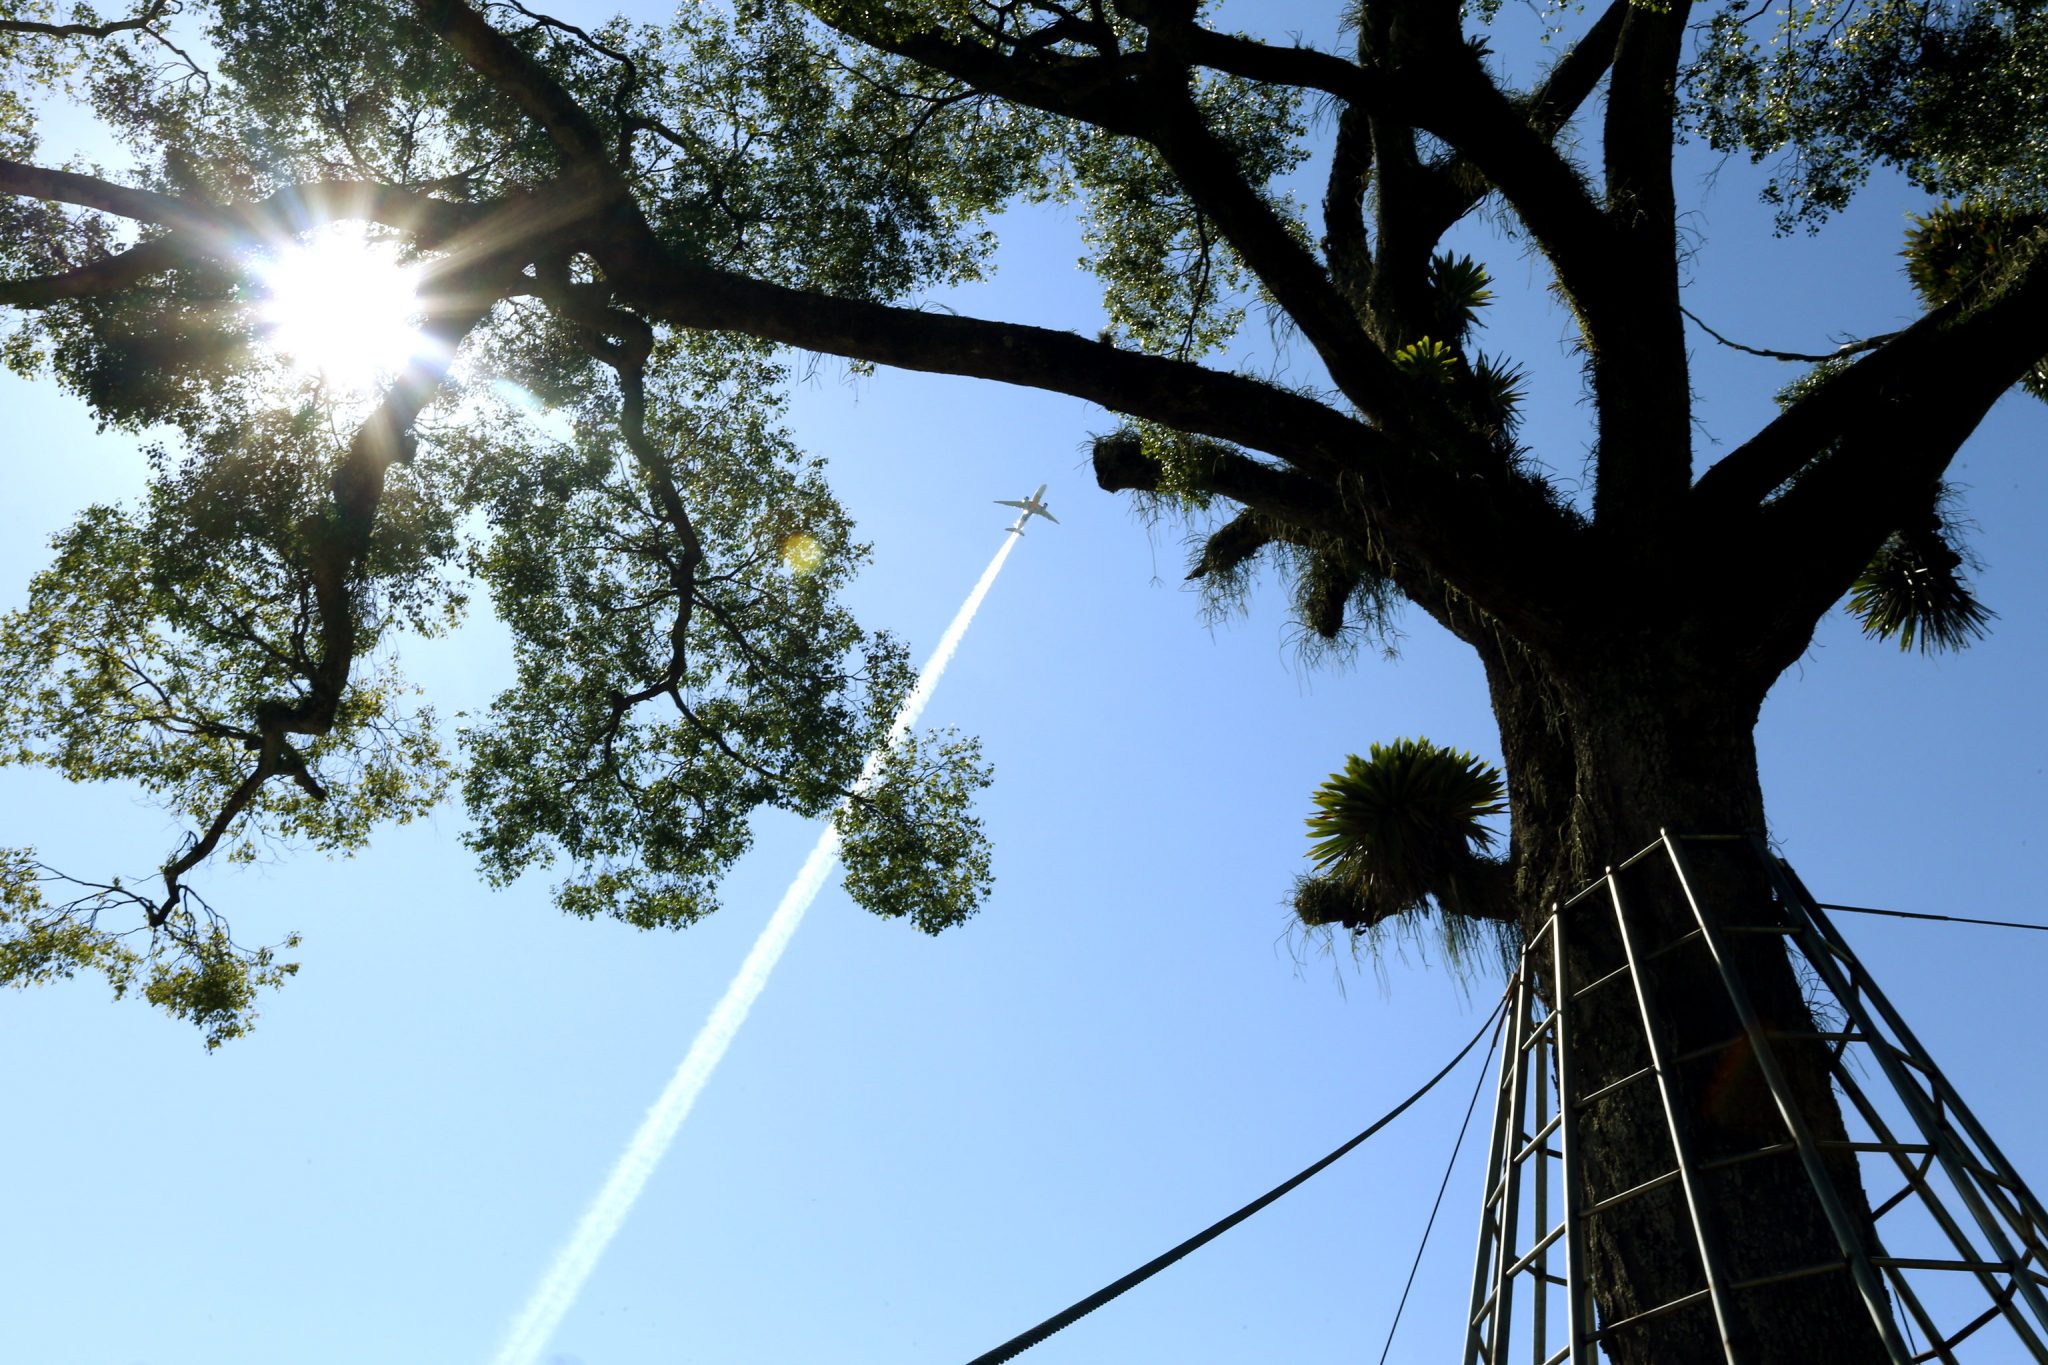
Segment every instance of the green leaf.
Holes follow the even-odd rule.
[[[1962,572],[1963,556],[1949,546],[1937,531],[1891,535],[1853,585],[1847,609],[1857,618],[1865,634],[1878,639],[1895,639],[1901,651],[1959,651],[1983,638],[1996,614],[1977,600]]]
[[[1368,920],[1418,909],[1433,899],[1455,901],[1461,893],[1459,878],[1496,840],[1485,820],[1505,811],[1505,787],[1498,769],[1471,754],[1444,748],[1420,738],[1373,745],[1367,758],[1354,755],[1315,792],[1315,812],[1307,821],[1312,842],[1309,854],[1320,871],[1334,877],[1354,895]]]

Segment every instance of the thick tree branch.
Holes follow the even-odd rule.
[[[1592,94],[1613,63],[1624,23],[1634,7],[1629,0],[1612,0],[1602,14],[1533,89],[1524,103],[1528,125],[1546,140],[1554,139]]]
[[[1679,298],[1675,198],[1671,173],[1676,81],[1688,10],[1686,0],[1672,0],[1660,6],[1631,5],[1617,41],[1603,130],[1608,216],[1612,226],[1613,256],[1604,264],[1608,278],[1625,286],[1611,292],[1588,339],[1599,434],[1594,501],[1596,521],[1615,533],[1651,535],[1683,498],[1691,481],[1691,399]]]
[[[1434,16],[1438,32],[1412,33],[1405,64],[1360,66],[1335,55],[1304,47],[1284,48],[1191,26],[1173,30],[1173,51],[1190,63],[1253,80],[1326,93],[1351,106],[1405,122],[1443,140],[1510,203],[1555,266],[1568,293],[1583,304],[1601,299],[1610,231],[1589,186],[1553,144],[1554,135],[1596,85],[1607,60],[1607,33],[1620,24],[1624,1],[1601,17],[1580,47],[1553,74],[1555,81],[1527,111],[1518,107],[1498,87],[1463,42],[1453,9]]]
[[[658,323],[703,330],[730,330],[797,347],[910,369],[992,379],[1078,396],[1111,409],[1274,454],[1308,473],[1346,478],[1347,494],[1372,513],[1390,542],[1489,609],[1516,615],[1540,635],[1554,620],[1558,599],[1532,587],[1545,581],[1558,588],[1574,562],[1570,519],[1511,471],[1461,478],[1446,449],[1426,453],[1318,402],[1250,379],[1167,359],[1136,354],[1066,333],[809,293],[676,259],[659,244],[638,212],[620,210],[577,241],[597,259],[619,302]],[[1155,115],[1130,93],[1154,59],[1082,58],[1052,51],[1024,61],[931,35],[863,35],[856,36],[1023,103],[1143,136]],[[566,112],[575,102],[551,78],[455,0],[414,0],[442,17],[441,30],[461,36],[456,49],[487,77],[505,82],[534,117],[576,138],[593,125]],[[1039,62],[1070,80],[1061,86],[1030,69]]]
[[[1387,109],[1393,104],[1391,92],[1375,91],[1366,72],[1346,58],[1305,46],[1283,47],[1240,36],[1219,33],[1195,24],[1188,13],[1174,14],[1159,4],[1135,5],[1126,0],[1119,6],[1167,40],[1178,57],[1192,64],[1261,83],[1318,91],[1354,105]]]
[[[1204,489],[1306,533],[1340,536],[1357,529],[1345,520],[1341,506],[1319,482],[1294,472],[1257,461],[1228,448],[1218,446],[1200,477]],[[1111,436],[1096,440],[1091,458],[1098,486],[1108,492],[1156,492],[1164,486],[1164,469],[1145,455],[1135,437]]]
[[[1376,417],[1393,416],[1392,401],[1400,391],[1391,368],[1359,325],[1357,317],[1323,269],[1264,198],[1240,175],[1235,154],[1212,133],[1188,92],[1184,55],[1171,37],[1138,58],[1078,58],[1045,52],[1019,58],[931,33],[888,35],[854,30],[853,35],[1005,99],[1146,141],[1159,149],[1197,207],[1215,221],[1238,254],[1301,329],[1338,386],[1361,410]]]
[[[1364,309],[1373,271],[1373,261],[1362,209],[1372,173],[1372,149],[1367,116],[1362,109],[1347,105],[1338,117],[1331,164],[1323,204],[1325,231],[1323,246],[1333,282],[1356,312]]]
[[[1671,203],[1672,120],[1675,112],[1675,83],[1689,9],[1688,0],[1670,0],[1661,6],[1630,4],[1616,41],[1603,128],[1603,147],[1609,209],[1618,219],[1621,233],[1657,234]],[[1668,229],[1658,240],[1664,255],[1673,256]]]
[[[619,169],[611,164],[605,139],[596,122],[539,63],[511,43],[464,0],[412,0],[415,15],[490,84],[508,97],[547,133],[572,173],[597,176],[624,199],[624,186]]]
[[[1576,115],[1597,88],[1610,67],[1623,22],[1631,6],[1628,0],[1612,0],[1608,7],[1519,105],[1530,127],[1546,142],[1551,142]],[[1431,214],[1439,237],[1496,188],[1469,156],[1457,155],[1435,164],[1438,185],[1418,215]]]
[[[1595,611],[1583,541],[1530,491],[1495,493],[1462,509],[1452,524],[1417,509],[1458,506],[1459,491],[1440,467],[1403,471],[1370,492],[1358,475],[1343,475],[1335,483],[1295,470],[1276,468],[1227,449],[1217,449],[1197,477],[1200,487],[1270,517],[1274,527],[1311,540],[1346,546],[1463,638],[1483,616],[1510,629],[1524,643],[1539,646],[1566,638],[1577,613]],[[1109,491],[1157,491],[1166,486],[1164,469],[1144,455],[1136,438],[1109,437],[1096,441],[1093,460],[1099,486]],[[1444,605],[1454,596],[1461,605],[1455,612]]]
[[[1706,537],[1741,545],[1727,564],[1751,585],[1734,596],[1779,625],[1762,633],[1760,667],[1785,667],[1804,645],[1812,622],[1845,591],[1886,535],[1923,514],[1930,491],[1989,407],[2048,352],[2048,232],[2038,232],[2013,253],[2012,266],[1965,295],[1929,313],[1864,359],[1827,379],[1703,476],[1692,493],[1693,515]]]
[[[224,226],[212,206],[161,193],[124,186],[92,176],[0,159],[0,193],[68,204],[114,214],[132,220],[204,232]]]
[[[1140,136],[1148,113],[1130,78],[1141,70],[1137,63],[1117,57],[1081,57],[1058,52],[1030,51],[1028,55],[1010,56],[981,44],[962,42],[933,31],[896,32],[867,29],[849,22],[843,13],[824,15],[825,21],[854,39],[954,77],[973,88],[1046,112],[1074,118],[1111,132]]]
[[[691,328],[742,332],[793,346],[910,369],[994,379],[1064,393],[1265,449],[1309,467],[1332,469],[1340,460],[1393,458],[1396,448],[1383,434],[1310,398],[1192,364],[1146,356],[1062,332],[819,295],[675,259],[663,250],[637,214],[607,220],[601,235],[580,239],[603,265],[621,303],[641,309],[650,320]],[[542,126],[564,129],[560,145],[589,147],[594,125],[556,81],[457,0],[414,0],[417,8],[476,70],[504,86]],[[887,39],[886,47],[940,68],[1017,86],[1024,84],[1014,65],[991,51],[924,35]],[[1020,89],[1011,96],[1030,104],[1031,91]]]
[[[912,370],[994,380],[1066,394],[1112,409],[1266,451],[1305,469],[1334,473],[1340,465],[1390,463],[1410,458],[1400,446],[1372,427],[1311,398],[1250,378],[1128,350],[1063,331],[816,294],[714,269],[671,261],[644,275],[614,276],[621,298],[661,323],[697,329],[737,331],[795,347]]]
[[[1383,66],[1385,17],[1369,12],[1362,19],[1358,65],[1313,49],[1276,47],[1199,28],[1184,8],[1125,0],[1124,10],[1149,25],[1153,49],[1170,57],[1169,115],[1147,137],[1158,146],[1185,187],[1222,224],[1236,249],[1300,326],[1348,398],[1380,421],[1405,419],[1412,401],[1384,358],[1387,351],[1412,341],[1411,326],[1426,288],[1429,254],[1442,229],[1411,232],[1417,192],[1428,183],[1416,153],[1412,119],[1375,91],[1365,72]],[[1186,125],[1200,121],[1186,90],[1186,68],[1207,66],[1245,80],[1345,92],[1326,201],[1328,272],[1307,253],[1257,196],[1227,183],[1228,151]],[[1369,250],[1361,208],[1368,172],[1378,175],[1376,239]]]
[[[1301,330],[1342,392],[1364,413],[1383,422],[1399,422],[1403,417],[1396,400],[1405,390],[1392,365],[1361,325],[1357,315],[1325,271],[1263,196],[1240,175],[1232,151],[1211,133],[1180,78],[1157,85],[1161,114],[1146,136],[1159,150],[1198,208],[1216,222],[1237,253]]]
[[[190,258],[175,238],[158,238],[63,273],[25,279],[0,281],[0,306],[39,308],[66,300],[110,294],[182,264]]]
[[[1411,73],[1409,104],[1402,106],[1421,129],[1443,140],[1499,191],[1549,261],[1567,297],[1580,316],[1582,330],[1590,334],[1625,284],[1611,277],[1612,229],[1581,172],[1556,148],[1551,136],[1533,127],[1485,71],[1477,58],[1459,44],[1455,51],[1439,54],[1429,70]]]
[[[53,24],[17,19],[0,19],[0,33],[9,33],[66,38],[76,37],[103,39],[122,32],[147,31],[171,9],[167,0],[152,0],[141,13],[128,19],[96,24]]]
[[[2015,264],[1999,281],[1932,310],[1852,366],[1828,378],[1701,476],[1691,498],[1702,516],[1728,516],[1759,506],[1816,463],[1833,443],[1866,433],[1881,434],[1888,419],[1883,407],[1897,402],[1937,406],[1944,402],[1954,373],[1983,375],[1970,389],[1983,384],[2000,394],[2048,349],[2048,331],[2039,322],[2048,303],[2048,234],[2039,233],[2014,252]]]
[[[72,205],[173,229],[191,237],[185,249],[219,255],[277,239],[326,221],[360,219],[413,233],[422,249],[436,249],[491,219],[503,205],[442,201],[416,189],[364,181],[315,181],[286,187],[262,199],[230,207],[118,184],[103,178],[0,159],[0,193]]]

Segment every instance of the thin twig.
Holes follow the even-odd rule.
[[[1680,311],[1711,338],[1721,344],[1750,355],[1787,362],[1808,363],[1820,363],[1844,358],[1877,348],[1900,334],[1895,331],[1877,335],[1845,343],[1832,353],[1826,354],[1794,353],[1754,347],[1737,342],[1716,331],[1690,310],[1681,305]]]

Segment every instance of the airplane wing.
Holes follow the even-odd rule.
[[[1049,512],[1040,508],[1035,514],[1055,524],[1059,524],[1058,519]]]
[[[1027,502],[1023,501],[1009,500],[1002,500],[993,500],[996,504],[1023,509],[1029,511],[1030,509]]]

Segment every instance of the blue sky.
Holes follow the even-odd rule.
[[[1397,663],[1304,671],[1273,590],[1212,631],[1185,590],[1182,539],[1091,487],[1085,439],[1112,419],[1068,400],[894,372],[852,381],[830,360],[799,390],[795,419],[876,550],[856,597],[865,617],[928,649],[1001,538],[1009,513],[990,504],[1047,482],[1060,527],[1033,524],[926,717],[982,735],[998,777],[982,806],[997,852],[997,892],[977,920],[936,940],[866,916],[829,888],[554,1347],[561,1362],[962,1361],[1149,1258],[1324,1153],[1427,1078],[1478,1025],[1499,983],[1456,984],[1433,962],[1388,962],[1384,985],[1343,958],[1295,958],[1282,901],[1302,862],[1308,792],[1350,752],[1405,734],[1495,751],[1477,664],[1415,614]],[[64,1365],[485,1360],[810,848],[814,826],[768,818],[713,920],[674,936],[565,920],[537,880],[492,893],[475,876],[452,808],[343,863],[303,855],[209,879],[210,896],[253,941],[304,931],[303,973],[267,1004],[257,1033],[208,1057],[192,1031],[84,982],[0,1000],[0,1069],[11,1090],[0,1161],[11,1174],[0,1358]],[[2047,920],[2039,879],[2048,813],[2048,725],[2037,697],[2048,649],[2048,492],[2038,403],[2008,397],[1959,462],[1996,633],[1960,657],[1903,656],[1832,616],[1766,705],[1759,738],[1774,835],[1824,900]],[[1351,1361],[1376,1356],[1475,1074],[1470,1063],[1394,1128],[1247,1225],[1024,1358],[1033,1361]],[[1723,333],[1801,350],[1898,325],[1914,311],[1894,255],[1912,197],[1881,187],[1825,236],[1773,241],[1747,172],[1692,151],[1680,186],[1700,241],[1687,302]],[[2048,1171],[2035,1001],[2048,941],[2005,931],[1858,919],[1844,924],[1870,967],[2024,1173]],[[13,605],[52,531],[88,500],[131,494],[144,465],[68,398],[4,380],[10,498],[0,508],[0,585]],[[166,819],[119,789],[67,790],[39,774],[0,771],[1,843],[36,843],[58,864],[146,869],[168,844]],[[1484,342],[1538,369],[1529,442],[1569,475],[1586,449],[1575,367],[1532,264],[1475,224],[1503,296]],[[1092,331],[1096,321],[1069,221],[1010,221],[999,274],[951,306]],[[1476,1138],[1467,1146],[1392,1360],[1440,1360],[1455,1349],[1476,1226]],[[1787,371],[1696,339],[1704,458],[1755,428]],[[410,669],[446,712],[481,705],[507,672],[503,643],[486,625],[414,652]]]

